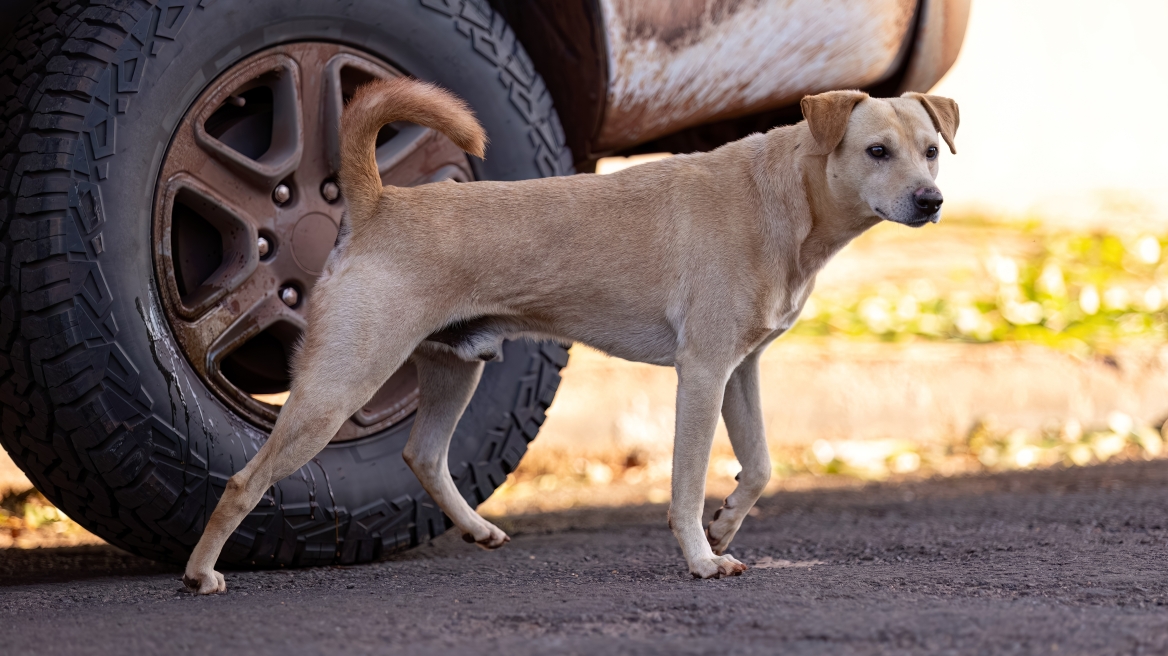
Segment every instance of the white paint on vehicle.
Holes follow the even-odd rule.
[[[601,150],[641,142],[686,127],[793,104],[803,95],[832,89],[864,87],[878,82],[894,71],[901,48],[912,25],[916,0],[675,0],[601,0],[608,51],[610,87],[598,141]]]

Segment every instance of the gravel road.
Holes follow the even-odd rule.
[[[779,493],[760,502],[760,513],[748,519],[731,552],[754,568],[737,578],[696,582],[686,574],[661,506],[564,512],[499,520],[514,540],[499,552],[482,552],[448,534],[433,544],[370,566],[228,573],[226,595],[200,599],[181,592],[178,569],[151,563],[108,547],[0,552],[0,651],[7,654],[244,653],[268,654],[461,653],[494,654],[753,653],[822,654],[1168,653],[1168,461]]]

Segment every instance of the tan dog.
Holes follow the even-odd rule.
[[[404,120],[440,130],[471,155],[483,156],[486,136],[466,105],[441,89],[406,78],[372,83],[357,92],[343,115],[341,185],[350,207],[346,224],[314,291],[306,339],[296,361],[293,390],[266,445],[230,482],[186,568],[184,582],[201,594],[225,591],[224,578],[212,568],[227,538],[270,486],[308,462],[408,357],[417,365],[421,397],[413,430],[403,455],[423,486],[469,541],[497,548],[510,538],[478,515],[457,492],[447,465],[448,443],[488,360],[498,357],[502,340],[522,336],[584,343],[621,358],[675,367],[679,378],[670,521],[692,575],[703,578],[740,574],[747,567],[724,552],[772,474],[760,406],[759,357],[768,344],[793,325],[822,267],[845,244],[883,219],[915,227],[938,221],[942,197],[936,188],[938,131],[952,151],[959,111],[952,99],[916,94],[886,100],[849,90],[803,98],[804,123],[741,139],[712,152],[674,157],[607,176],[584,175],[513,182],[438,183],[412,188],[382,187],[374,158],[374,137],[382,124]],[[708,458],[720,411],[742,469],[737,486],[704,532],[701,523]]]

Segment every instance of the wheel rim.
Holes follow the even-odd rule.
[[[358,51],[333,43],[307,42],[284,45],[257,53],[228,69],[198,97],[179,125],[160,172],[153,221],[154,259],[164,313],[184,355],[207,386],[239,414],[270,431],[289,383],[289,356],[305,328],[313,286],[336,239],[345,204],[334,185],[339,164],[339,120],[344,101],[358,85],[373,79],[401,76],[392,66]],[[449,179],[466,181],[474,178],[465,154],[444,136],[414,124],[393,124],[378,134],[377,160],[384,184],[410,186]],[[417,374],[409,363],[392,376],[372,399],[343,426],[332,441],[350,440],[376,433],[408,417],[417,408]]]

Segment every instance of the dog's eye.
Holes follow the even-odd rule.
[[[936,158],[938,153],[938,149],[934,146],[929,146],[926,151],[926,157],[931,160]]]
[[[869,155],[875,158],[880,159],[884,158],[888,155],[887,150],[884,146],[878,145],[868,147],[867,151]]]

